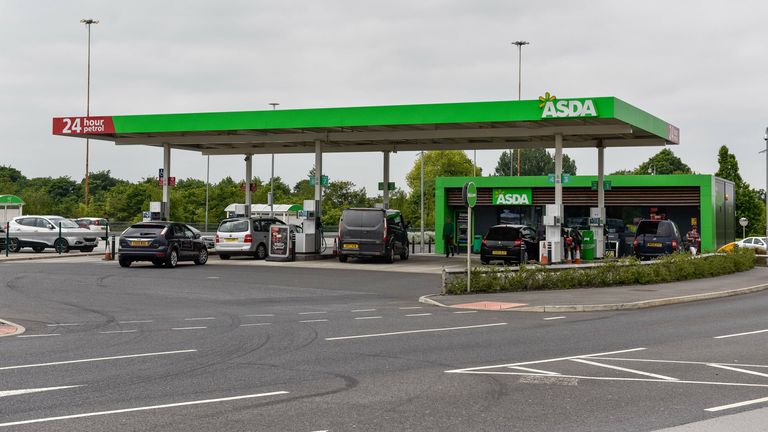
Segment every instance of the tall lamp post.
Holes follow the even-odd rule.
[[[522,47],[530,43],[527,41],[519,40],[511,43],[518,47],[518,100],[521,100],[521,59]],[[517,161],[517,176],[520,176],[521,150],[518,146]],[[513,165],[511,150],[510,152],[510,176],[512,175],[513,169]]]
[[[766,211],[766,235],[768,238],[768,127],[766,127],[766,131],[764,137],[766,144],[766,149],[761,151],[760,153],[766,153],[766,187],[765,191]]]
[[[100,23],[98,22],[100,21],[89,18],[90,19],[81,19],[81,22],[87,26],[88,33],[87,56],[87,89],[86,112],[86,117],[90,117],[90,64],[91,42],[91,25]],[[89,203],[89,139],[86,137],[86,147],[85,170],[85,206],[87,211]]]
[[[270,189],[269,200],[270,210],[270,217],[274,218],[274,164],[275,156],[273,152],[271,155],[271,166]],[[272,106],[273,111],[276,110],[277,106],[281,104],[274,102],[268,104]]]

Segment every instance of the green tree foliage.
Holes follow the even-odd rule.
[[[743,231],[737,221],[742,217],[749,219],[749,224],[747,227],[747,235],[765,235],[766,220],[764,195],[760,196],[762,192],[751,188],[749,184],[744,181],[740,175],[738,162],[734,154],[730,153],[729,149],[725,146],[721,146],[718,153],[718,162],[719,168],[715,175],[722,178],[735,182],[735,218],[734,225],[737,237],[741,237]]]
[[[691,174],[692,172],[691,168],[686,164],[670,150],[665,148],[660,151],[638,167],[632,173],[637,175],[652,174],[661,175],[674,174]]]
[[[0,194],[6,194],[19,195],[21,190],[23,189],[27,180],[20,171],[10,166],[4,166],[0,165]]]
[[[541,148],[535,148],[531,149],[521,149],[520,154],[520,174],[523,176],[538,176],[547,175],[555,172],[555,165],[554,156],[545,149]],[[503,152],[500,156],[495,169],[495,175],[500,176],[510,176],[510,152]],[[576,163],[568,155],[564,154],[562,160],[562,167],[563,173],[568,173],[574,175],[577,173]],[[513,175],[517,175],[517,165],[518,149],[512,150],[512,158],[515,167],[513,171]]]
[[[338,224],[343,209],[354,207],[368,207],[372,206],[371,200],[367,197],[365,188],[355,188],[355,184],[350,181],[335,181],[329,183],[324,192],[322,206],[323,209],[322,220],[323,225],[331,229]]]

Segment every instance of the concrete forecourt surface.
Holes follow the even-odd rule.
[[[172,270],[140,265],[125,269],[95,257],[74,256],[64,259],[0,263],[0,316],[26,328],[23,334],[0,338],[0,430],[39,431],[84,430],[272,431],[427,430],[548,431],[755,430],[766,421],[768,370],[764,349],[768,330],[764,317],[768,296],[762,292],[641,310],[565,313],[514,313],[462,308],[440,308],[417,301],[439,289],[440,273],[429,269],[433,261],[414,262],[424,271],[397,272],[398,264],[368,263],[325,269],[320,266],[275,266],[247,260],[211,261],[206,266],[182,265]],[[768,270],[760,268],[739,275],[691,282],[715,291],[743,287],[768,275]],[[646,286],[663,292],[668,286]]]

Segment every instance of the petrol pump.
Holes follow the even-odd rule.
[[[166,203],[162,202],[150,202],[149,208],[149,212],[143,212],[143,222],[157,221],[161,221],[165,213],[165,209]]]
[[[595,258],[603,258],[605,253],[605,235],[604,228],[606,217],[604,207],[590,208],[589,227],[594,232],[595,244]]]
[[[304,254],[315,254],[320,253],[321,232],[320,227],[319,200],[305,200],[303,203],[303,210],[299,212],[298,216],[301,221],[302,232],[296,234],[296,252]]]
[[[545,207],[545,213],[543,218],[543,222],[545,226],[546,241],[551,250],[551,254],[549,258],[549,263],[558,263],[562,261],[563,240],[561,226],[562,221],[563,207],[553,204],[547,204]]]

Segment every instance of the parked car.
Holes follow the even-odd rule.
[[[25,247],[30,247],[36,252],[40,252],[49,247],[65,253],[72,249],[79,250],[83,252],[91,252],[98,244],[98,235],[86,229],[80,227],[71,220],[58,216],[41,216],[28,215],[16,217],[9,222],[12,251],[17,252]],[[61,238],[59,235],[61,230]]]
[[[760,249],[764,254],[768,246],[768,238],[764,237],[748,237],[737,242],[736,243],[736,247],[755,249],[757,254]]]
[[[201,239],[202,239],[206,247],[209,251],[213,249],[215,249],[215,236],[209,235],[204,235],[201,231],[194,227],[190,225],[187,226],[196,234],[199,234]]]
[[[395,255],[399,255],[401,260],[407,260],[409,256],[409,242],[407,234],[407,225],[404,221],[401,213],[397,210],[374,208],[350,208],[343,211],[339,222],[338,245],[338,255],[340,262],[345,262],[351,257],[383,257],[389,263],[394,262]]]
[[[82,228],[88,229],[92,231],[98,232],[101,238],[105,238],[107,234],[107,228],[109,224],[108,220],[104,218],[90,217],[85,217],[72,220]]]
[[[270,224],[285,225],[284,221],[274,218],[260,218],[238,217],[222,220],[217,229],[215,240],[215,249],[220,259],[226,260],[233,256],[252,256],[258,259],[264,259],[267,255],[268,235]]]
[[[518,264],[527,262],[529,258],[537,259],[538,255],[539,245],[536,230],[531,227],[523,225],[511,225],[504,224],[492,226],[484,237],[481,245],[480,256],[482,264],[488,264],[493,260],[501,260],[508,264],[513,262]]]
[[[652,258],[670,254],[676,252],[682,252],[684,247],[679,228],[673,221],[667,220],[642,220],[638,223],[633,246],[635,256],[641,259]]]
[[[194,233],[190,227],[182,223],[160,221],[162,222],[145,222],[134,224],[123,232],[119,239],[118,261],[121,267],[128,267],[135,261],[150,261],[156,266],[165,266],[171,268],[175,267],[179,261],[193,261],[197,265],[204,265],[208,259],[208,251],[199,234]]]

